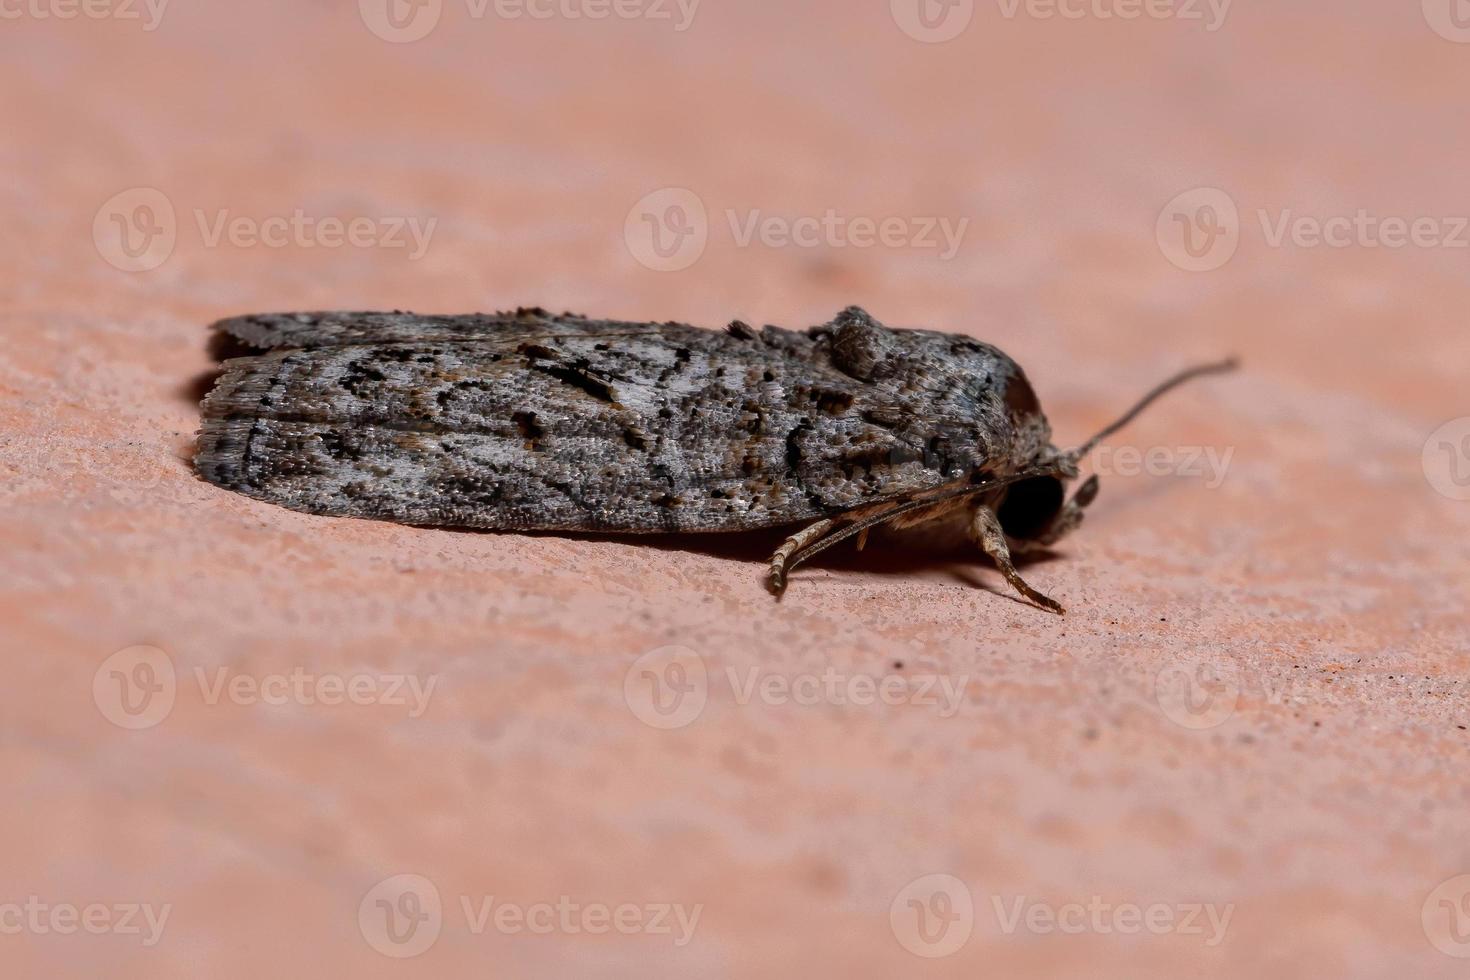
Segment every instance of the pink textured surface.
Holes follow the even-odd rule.
[[[0,903],[169,905],[161,939],[0,925],[0,962],[9,976],[1070,976],[1457,977],[1468,967],[1436,947],[1467,872],[1470,506],[1432,490],[1420,460],[1429,433],[1470,411],[1463,248],[1271,245],[1268,226],[1282,215],[1467,215],[1469,47],[1436,35],[1415,3],[1240,4],[1216,31],[1186,19],[1043,19],[980,3],[966,32],[942,45],[911,40],[883,3],[705,3],[684,32],[665,21],[474,18],[450,1],[435,32],[412,44],[379,40],[351,2],[170,5],[154,31],[126,18],[42,20],[28,7],[0,33],[4,295],[0,601],[7,669],[1,702]],[[207,322],[240,311],[347,307],[459,312],[535,303],[605,316],[809,325],[856,301],[889,323],[962,330],[996,343],[1026,365],[1062,442],[1080,438],[1174,367],[1233,351],[1247,370],[1184,390],[1129,430],[1127,446],[1233,450],[1225,480],[1110,475],[1085,528],[1027,576],[1070,608],[1060,619],[1012,600],[995,571],[971,556],[848,555],[801,572],[779,606],[759,586],[763,540],[628,542],[419,530],[297,515],[204,486],[189,469]],[[725,216],[735,213],[971,219],[952,261],[920,248],[740,247]],[[258,220],[299,210],[310,216],[437,218],[428,250],[209,244],[218,212]],[[701,906],[694,935],[476,932],[462,905],[496,902]],[[209,698],[196,677],[413,674],[436,682],[427,709]],[[964,688],[957,709],[742,698],[751,670],[791,681],[832,669],[842,678],[935,675]],[[665,186],[693,190],[711,215],[708,251],[677,273],[646,269],[623,235],[634,202]],[[1204,934],[1003,928],[1015,905],[1211,906],[1232,916],[1220,942]],[[1177,193],[1218,187],[1239,207],[1239,252],[1209,273],[1178,269],[1156,239],[1156,218]],[[358,917],[370,888],[397,873],[431,880],[445,904],[439,939],[412,960],[380,954]],[[951,956],[917,957],[889,921],[905,885],[936,872],[961,881],[975,904],[973,935]],[[707,705],[688,726],[664,731],[640,721],[634,660],[664,646],[687,647],[707,670]],[[138,731],[108,721],[106,658],[140,643],[161,649],[179,680],[171,711]],[[157,269],[120,272],[104,205],[134,187],[157,188],[175,212],[177,248]],[[1191,714],[1170,694],[1183,678],[1214,675]]]

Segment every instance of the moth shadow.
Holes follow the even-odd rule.
[[[795,589],[813,572],[874,574],[891,578],[912,578],[939,573],[965,586],[1015,600],[1026,606],[1030,604],[1010,592],[1003,582],[996,587],[977,574],[979,569],[988,569],[999,575],[992,561],[973,543],[965,542],[949,545],[913,541],[900,536],[875,533],[867,547],[860,551],[851,541],[819,554],[791,574],[789,587]],[[633,537],[625,535],[578,532],[517,532],[536,537],[608,542],[672,553],[692,554],[751,564],[756,577],[762,577],[770,556],[791,532],[791,528],[716,534],[663,534]],[[1014,557],[1017,568],[1036,567],[1063,557],[1056,552],[1045,550]],[[437,528],[462,532],[495,534],[503,532]]]
[[[174,389],[177,396],[194,404],[202,403],[228,368],[223,362],[231,359],[260,353],[259,349],[252,347],[225,333],[217,331],[211,335],[206,345],[207,355],[216,363],[213,367],[201,372]]]
[[[175,388],[175,394],[180,398],[196,405],[202,403],[206,397],[214,388],[217,382],[224,372],[224,368],[216,368],[201,373]]]

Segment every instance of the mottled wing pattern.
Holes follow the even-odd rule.
[[[263,354],[231,360],[205,405],[196,466],[207,480],[229,489],[308,513],[483,528],[638,532],[738,530],[789,524],[920,491],[970,474],[1001,458],[1015,400],[1030,391],[1009,358],[965,337],[886,329],[854,308],[826,326],[798,332],[733,324],[723,333],[683,325],[606,321],[527,310],[487,316],[431,317],[400,313],[327,313],[237,318],[218,326]],[[956,378],[954,344],[966,345],[969,367]]]

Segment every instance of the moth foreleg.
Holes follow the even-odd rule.
[[[1037,591],[1027,584],[1014,567],[1006,537],[996,513],[986,505],[975,506],[971,527],[971,531],[977,542],[991,558],[1013,588],[1022,595],[1041,607],[1058,614],[1064,614],[1064,609],[1059,603]]]
[[[824,519],[807,526],[785,540],[772,556],[769,563],[768,586],[777,597],[783,594],[787,585],[787,565],[791,558],[799,551],[818,540],[834,526],[835,522],[830,519]]]

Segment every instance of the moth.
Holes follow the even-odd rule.
[[[1095,474],[1066,496],[1086,454],[1165,392],[1191,378],[1232,368],[1232,361],[1190,369],[1159,386],[1119,420],[1074,450],[1058,450],[1032,387],[1019,365],[995,347],[963,335],[886,327],[855,306],[803,332],[734,322],[721,332],[683,324],[597,320],[535,308],[491,315],[425,316],[408,313],[328,312],[246,316],[220,321],[215,328],[255,353],[230,360],[204,404],[195,466],[206,481],[301,512],[430,526],[603,533],[727,532],[800,525],[770,557],[767,585],[779,597],[793,569],[832,546],[882,526],[897,529],[919,526],[980,545],[1016,591],[1044,609],[1062,613],[1062,605],[1026,584],[1011,556],[1051,546],[1078,526],[1099,488]]]

